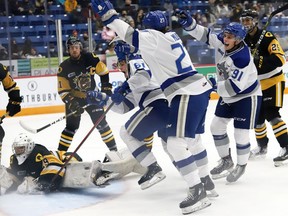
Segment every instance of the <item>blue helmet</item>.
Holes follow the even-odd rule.
[[[163,11],[157,10],[156,11],[152,11],[146,14],[143,20],[143,25],[147,28],[153,29],[161,31],[161,30],[165,30],[165,29],[169,24],[167,18],[164,13]]]
[[[224,32],[228,32],[227,33],[235,35],[236,38],[240,40],[244,40],[245,36],[246,36],[247,32],[244,26],[239,23],[233,22],[231,23],[225,27]]]

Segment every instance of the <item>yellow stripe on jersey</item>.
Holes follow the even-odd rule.
[[[282,81],[285,81],[285,77],[283,73],[278,76],[267,79],[262,80],[260,81],[261,85],[261,87],[262,91],[267,89],[273,86]]]

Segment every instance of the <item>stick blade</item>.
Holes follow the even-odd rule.
[[[31,133],[36,134],[37,132],[37,130],[29,127],[28,125],[21,120],[20,119],[19,123],[22,128]]]

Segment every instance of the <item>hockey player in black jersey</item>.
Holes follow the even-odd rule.
[[[98,56],[93,53],[82,53],[82,45],[79,39],[74,37],[69,37],[66,43],[66,47],[69,53],[70,57],[60,64],[57,76],[58,80],[58,92],[65,105],[65,110],[66,114],[73,112],[76,114],[67,118],[66,119],[66,126],[61,135],[59,143],[58,150],[62,150],[67,151],[79,126],[81,118],[81,114],[86,110],[90,117],[94,124],[104,112],[103,107],[93,105],[83,108],[83,106],[87,105],[86,100],[86,91],[97,90],[96,83],[94,79],[95,74],[101,77],[101,91],[111,95],[112,86],[109,82],[109,71],[105,64],[101,62]],[[104,118],[97,127],[104,143],[106,144],[110,151],[117,151],[116,143],[112,132],[105,118]]]
[[[258,12],[251,10],[245,10],[242,14],[240,19],[242,24],[244,25],[248,32],[245,41],[250,48],[252,53],[255,53],[254,60],[258,73],[258,78],[260,81],[263,95],[261,108],[255,131],[258,146],[251,151],[250,158],[253,158],[266,155],[268,142],[267,131],[265,121],[268,121],[271,125],[275,136],[281,148],[279,156],[273,159],[276,166],[280,166],[283,162],[288,162],[288,136],[286,123],[283,121],[279,112],[283,105],[283,100],[285,85],[285,78],[282,67],[286,62],[285,55],[280,44],[274,35],[269,31],[266,32],[258,47],[256,45],[261,35],[262,31],[258,26]]]
[[[65,168],[61,169],[64,164],[66,159],[71,156],[72,153],[61,151],[50,151],[44,146],[40,144],[36,144],[31,137],[21,132],[15,139],[12,145],[13,154],[10,158],[10,165],[8,169],[3,166],[0,166],[0,186],[1,191],[9,192],[17,190],[18,193],[23,194],[36,194],[58,190],[62,188],[85,188],[105,185],[108,180],[121,178],[126,175],[132,172],[143,174],[146,170],[132,156],[127,149],[117,152],[114,151],[106,153],[106,157],[108,161],[102,164],[97,160],[90,162],[83,162],[80,156],[76,152]]]
[[[0,63],[0,80],[2,83],[4,89],[8,94],[9,99],[8,103],[6,107],[6,111],[9,116],[13,116],[22,110],[20,104],[22,100],[22,98],[20,96],[20,90],[16,83],[11,76],[9,71],[8,70],[4,65]],[[1,125],[2,122],[0,122],[0,163],[1,161],[1,154],[2,142],[5,135],[5,132],[2,126]]]

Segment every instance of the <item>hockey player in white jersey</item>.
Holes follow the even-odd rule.
[[[146,14],[143,20],[146,29],[142,31],[136,30],[123,21],[118,18],[118,14],[109,1],[97,0],[92,0],[92,7],[95,12],[101,16],[103,23],[116,32],[120,38],[136,48],[140,50],[142,57],[149,66],[156,80],[159,84],[170,105],[170,109],[167,128],[167,148],[180,172],[189,187],[188,195],[179,205],[183,214],[188,214],[206,207],[211,204],[204,189],[199,176],[195,158],[188,149],[188,141],[195,138],[195,134],[199,134],[204,132],[204,124],[206,112],[212,87],[207,81],[205,77],[197,72],[191,61],[187,51],[178,35],[168,29],[169,24],[165,14],[161,11],[152,11]],[[205,159],[207,154],[202,154]]]
[[[179,22],[187,32],[196,39],[206,43],[215,48],[217,85],[213,77],[210,80],[220,97],[216,108],[215,115],[210,127],[218,153],[221,158],[218,166],[211,170],[212,178],[216,179],[227,176],[226,179],[229,182],[235,182],[243,175],[249,157],[250,147],[249,130],[254,128],[256,123],[260,108],[262,96],[260,84],[257,78],[257,71],[250,53],[249,47],[245,44],[244,39],[246,35],[246,29],[240,23],[231,23],[227,25],[223,32],[219,34],[214,34],[207,28],[197,24],[195,20],[185,11],[178,11]],[[227,124],[233,119],[234,121],[234,137],[236,142],[237,164],[234,169],[234,164],[230,152],[230,143],[227,131]]]
[[[118,59],[118,67],[124,73],[127,80],[120,86],[115,89],[113,94],[111,97],[115,104],[111,109],[113,111],[122,114],[128,112],[137,107],[139,108],[121,128],[120,135],[130,151],[137,161],[143,166],[148,168],[146,173],[141,178],[138,182],[142,189],[146,189],[159,182],[166,177],[158,163],[150,148],[147,147],[144,141],[145,138],[151,136],[155,131],[166,128],[169,111],[168,102],[159,86],[151,77],[151,72],[150,70],[139,54],[130,53],[130,46],[122,42],[118,42],[115,49]],[[91,91],[87,93],[88,104],[97,104],[99,100],[102,104],[108,97],[99,91]],[[128,93],[124,98],[123,93]],[[107,103],[111,103],[110,99]]]
[[[171,159],[173,164],[175,165],[173,158],[167,150],[167,146],[166,125],[162,124],[167,121],[167,100],[163,101],[165,98],[162,91],[159,91],[159,85],[152,79],[150,70],[139,54],[130,54],[131,47],[126,43],[118,43],[115,48],[118,58],[118,64],[121,71],[124,72],[127,78],[128,67],[129,69],[130,78],[126,81],[130,87],[131,92],[125,97],[117,93],[112,96],[112,98],[117,104],[112,107],[111,109],[119,113],[124,113],[129,111],[139,104],[140,110],[134,114],[130,120],[122,127],[121,134],[123,139],[140,164],[147,167],[147,160],[151,164],[147,158],[153,158],[153,161],[157,161],[138,139],[142,139],[146,134],[153,133],[157,128],[158,132],[158,135],[161,139],[164,149]],[[206,152],[201,140],[199,133],[193,143],[189,143],[189,149],[195,157],[196,163],[199,170],[199,175],[206,191],[210,197],[217,197],[218,195],[215,190],[215,186],[209,175],[208,162],[207,157],[201,156]],[[150,166],[150,169],[142,179],[147,179],[152,178],[152,180],[147,181],[141,185],[142,190],[149,186],[149,187],[161,180],[162,173],[157,173],[154,178],[149,172],[154,172],[160,169],[156,166]],[[100,101],[108,98],[102,93],[89,93],[88,99],[92,102]],[[127,137],[127,131],[129,136],[134,136],[132,144]],[[125,83],[120,89],[124,92],[128,86]],[[127,58],[129,61],[128,65],[126,62]],[[143,105],[147,105],[144,109]],[[154,124],[151,126],[151,121]],[[129,105],[131,102],[133,105]]]

